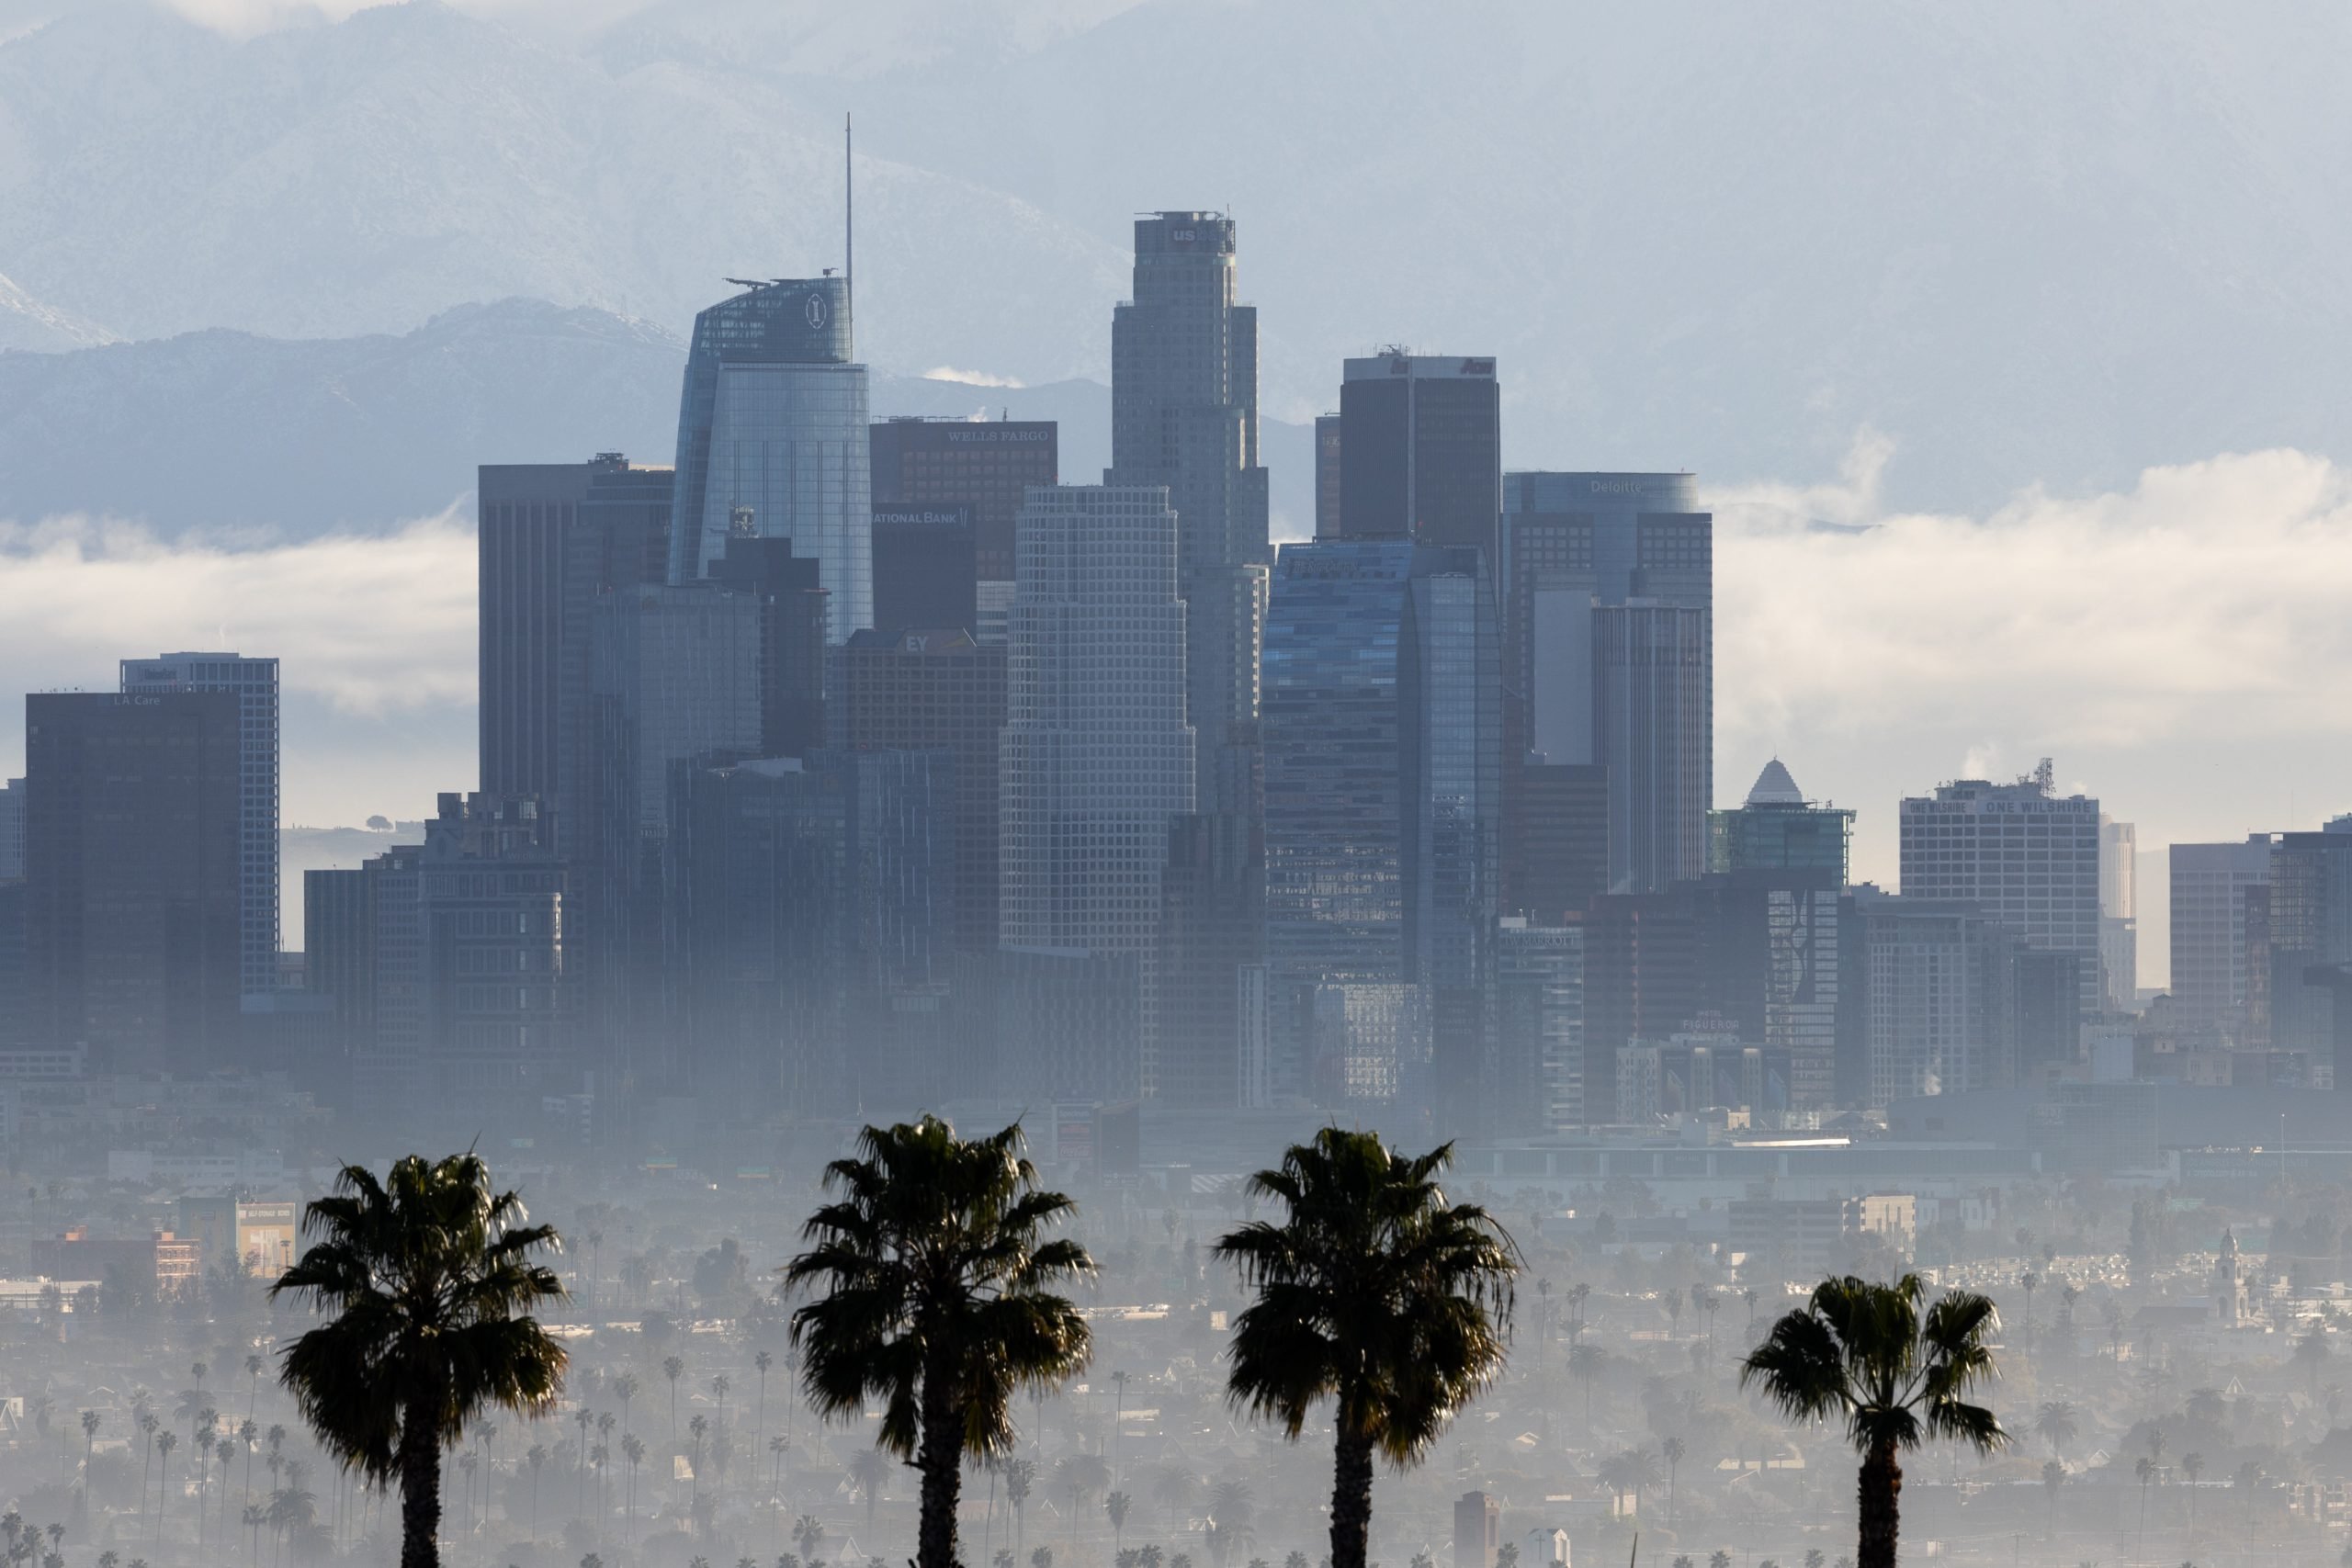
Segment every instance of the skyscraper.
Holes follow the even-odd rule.
[[[1019,593],[1013,606],[1007,723],[1001,738],[1001,942],[1138,954],[1148,950],[1157,923],[1159,878],[1169,820],[1193,807],[1193,731],[1184,721],[1182,682],[1186,613],[1176,592],[1176,519],[1158,487],[1060,487],[1033,491],[1020,521]]]
[[[704,575],[733,533],[791,539],[797,554],[816,558],[830,602],[829,645],[872,625],[868,391],[865,366],[853,362],[848,280],[832,276],[757,283],[696,316],[682,391],[669,577],[672,583],[686,584]]]
[[[876,629],[893,634],[915,630],[972,630],[978,625],[978,596],[973,512],[969,505],[897,506],[876,502],[874,513],[874,581]]]
[[[36,1044],[86,1043],[96,1070],[121,1073],[198,1073],[231,1063],[243,977],[245,706],[240,693],[220,690],[122,694],[32,694],[26,698],[28,978]]]
[[[23,779],[0,780],[0,882],[21,880],[24,875],[26,791]]]
[[[965,1089],[947,999],[955,921],[954,757],[937,750],[817,751],[798,759],[763,759],[678,770],[669,896],[676,1004],[673,1021],[687,1089],[741,1113],[758,1114],[782,1099],[796,1107],[886,1105],[909,1109]]]
[[[2017,1080],[2020,935],[1973,902],[1905,895],[1857,897],[1857,910],[1863,926],[1870,1105],[1882,1106],[1897,1098],[2005,1087]]]
[[[1243,1077],[1241,972],[1261,961],[1264,875],[1261,829],[1243,814],[1187,814],[1173,819],[1163,884],[1159,942],[1150,975],[1141,1089],[1143,1097],[1168,1105],[1204,1109],[1231,1108],[1242,1102]]]
[[[581,464],[483,465],[478,470],[478,716],[481,788],[501,798],[536,797],[549,804],[557,829],[569,828],[597,761],[581,750],[591,742],[589,713],[594,608],[597,596],[665,580],[673,471],[630,466],[623,454],[607,452]]]
[[[2315,1083],[2317,1069],[2332,1070],[2335,1088],[2352,1089],[2352,815],[2329,819],[2323,830],[2280,833],[2271,851],[2267,889],[2269,1043],[2272,1050],[2295,1054],[2310,1065],[2302,1083]]]
[[[2136,832],[2134,825],[2102,815],[2100,821],[2100,950],[2104,1008],[2116,1013],[2137,1011]]]
[[[971,514],[977,624],[967,627],[983,644],[1002,644],[1012,592],[1016,521],[1028,486],[1059,483],[1057,426],[1053,421],[978,421],[893,416],[871,425],[872,502],[876,511],[968,507]],[[895,626],[877,621],[883,630],[939,629],[955,623],[916,618]]]
[[[1807,800],[1785,766],[1776,758],[1767,763],[1740,807],[1710,813],[1710,871],[1721,872],[1766,869],[1812,868],[1834,873],[1836,887],[1848,881],[1849,852],[1854,813]]]
[[[1344,536],[1342,496],[1343,418],[1338,412],[1317,415],[1314,423],[1315,457],[1315,496],[1314,536],[1320,539]]]
[[[1490,576],[1499,576],[1500,492],[1499,389],[1492,356],[1417,355],[1392,349],[1376,356],[1344,361],[1340,434],[1340,533],[1350,537],[1410,537],[1431,545],[1476,547],[1484,553]]]
[[[247,658],[235,653],[184,652],[120,661],[120,689],[126,695],[219,690],[237,696],[239,714],[239,839],[238,860],[241,991],[249,998],[277,991],[279,941],[279,663],[275,658]]]
[[[2253,834],[2241,843],[2175,843],[2168,849],[2170,995],[2179,1026],[2195,1037],[2244,1044],[2250,987],[2247,894],[2267,887],[2273,847],[2272,834]]]
[[[1228,755],[1256,744],[1258,653],[1270,549],[1267,479],[1259,452],[1256,309],[1236,303],[1236,226],[1230,218],[1208,212],[1163,212],[1136,220],[1133,299],[1115,308],[1113,330],[1113,461],[1105,483],[1120,487],[1165,486],[1178,520],[1178,593],[1187,606],[1185,712],[1197,738],[1195,796],[1204,811],[1250,811],[1247,780],[1255,771]]]
[[[1706,864],[1705,811],[1712,799],[1712,517],[1698,511],[1695,479],[1688,473],[1517,472],[1503,476],[1503,562],[1499,574],[1507,747],[1513,763],[1507,861],[1517,863],[1526,836],[1565,830],[1519,802],[1540,795],[1528,768],[1593,765],[1606,770],[1610,886],[1620,891],[1657,890]],[[1642,649],[1654,655],[1671,646],[1672,673],[1610,664],[1600,657],[1605,635],[1620,661]],[[1608,685],[1619,748],[1612,755],[1602,725],[1604,683]],[[1647,605],[1646,614],[1616,615],[1604,631],[1601,611]],[[1672,712],[1630,705],[1635,697],[1671,702]]]
[[[2099,1009],[2099,805],[2094,797],[2054,795],[2047,761],[2035,774],[2007,785],[1965,779],[1939,787],[1932,798],[1906,798],[1900,803],[1900,876],[1904,897],[1971,904],[2019,935],[2030,950],[2069,954],[2079,969],[2079,1010],[2087,1013]]]
[[[1609,795],[1608,860],[1612,891],[1658,891],[1703,873],[1707,864],[1706,813],[1712,789],[1712,705],[1709,611],[1645,600],[1593,607],[1595,733]]]
[[[1344,540],[1285,545],[1279,558],[1266,637],[1264,714],[1269,999],[1285,1089],[1332,1100],[1396,1099],[1430,1064],[1447,1085],[1476,1096],[1488,1087],[1484,1008],[1491,971],[1499,739],[1492,591],[1476,551],[1388,540]]]
[[[999,909],[1000,736],[1006,718],[1006,648],[979,645],[965,630],[892,633],[872,630],[855,634],[841,653],[840,744],[851,750],[944,751],[955,758],[956,934],[966,952],[987,953],[996,947]]]
[[[1033,491],[1019,522],[1017,593],[1012,615],[1008,714],[1001,751],[1000,942],[1005,947],[1070,950],[1129,964],[1139,995],[1143,966],[1156,942],[1170,822],[1194,807],[1194,733],[1184,714],[1186,608],[1178,592],[1178,525],[1165,490],[1156,486],[1059,487]],[[1114,1095],[1134,1093],[1138,1063],[1077,1064],[1054,1042],[1035,1042],[1044,1056],[1014,1065],[1024,1090],[1061,1093],[1082,1083]]]

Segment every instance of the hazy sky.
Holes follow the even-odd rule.
[[[885,371],[1101,377],[1132,208],[1231,200],[1243,221],[1243,290],[1261,306],[1269,409],[1294,419],[1329,403],[1340,355],[1391,340],[1499,355],[1510,467],[1693,467],[1718,514],[1717,796],[1731,803],[1776,751],[1809,792],[1859,810],[1857,874],[1893,882],[1895,799],[1962,773],[2018,774],[2050,753],[2061,780],[2139,824],[2142,847],[2307,825],[2352,805],[2346,604],[2352,583],[2352,452],[2335,446],[2352,376],[2335,344],[2352,326],[2338,62],[2352,48],[2346,12],[2290,6],[2230,17],[2189,3],[1818,0],[1772,11],[1470,0],[1434,32],[1408,1],[876,0],[843,6],[703,0],[454,0],[453,10],[522,27],[537,43],[427,12],[238,46],[126,11],[13,46],[0,61],[0,273],[33,300],[131,337],[228,324],[284,337],[404,331],[458,302],[519,294],[640,316],[679,333],[727,270],[835,259],[839,112],[855,98],[860,130],[861,345]],[[363,537],[207,540],[91,517],[9,520],[0,475],[0,667],[19,689],[107,685],[122,654],[222,645],[286,660],[286,817],[314,825],[417,815],[473,775],[473,553],[461,513]],[[232,38],[345,17],[354,1],[167,0]],[[58,0],[0,0],[0,39],[69,8]],[[0,707],[0,770],[21,757],[20,708]],[[1417,85],[1392,101],[1356,89],[1403,72]]]

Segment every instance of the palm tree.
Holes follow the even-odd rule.
[[[1025,1543],[1025,1503],[1033,1486],[1036,1468],[1034,1461],[1016,1458],[1009,1461],[1002,1466],[1008,1503],[1014,1514],[1016,1535],[1016,1551]]]
[[[155,1435],[154,1443],[158,1456],[158,1510],[154,1540],[159,1550],[168,1495],[167,1484],[169,1454],[177,1443],[176,1432],[164,1428]]]
[[[532,1481],[530,1491],[531,1522],[531,1543],[536,1546],[537,1504],[539,1477],[549,1453],[544,1445],[534,1444],[526,1451],[525,1459],[531,1472]]]
[[[869,1393],[884,1401],[878,1444],[920,1471],[920,1568],[951,1568],[956,1560],[956,1517],[965,1455],[1006,1452],[1014,1441],[1011,1401],[1020,1386],[1042,1394],[1083,1367],[1091,1351],[1090,1332],[1070,1301],[1051,1292],[1062,1280],[1092,1273],[1093,1262],[1079,1242],[1043,1235],[1075,1210],[1069,1197],[1040,1188],[1017,1123],[988,1137],[965,1141],[947,1122],[927,1115],[917,1122],[864,1129],[855,1156],[831,1162],[824,1179],[834,1198],[811,1215],[802,1232],[810,1247],[785,1269],[784,1290],[824,1289],[792,1314],[792,1340],[803,1353],[802,1383],[815,1406],[829,1416],[861,1412]]]
[[[2075,1408],[2069,1401],[2058,1400],[2042,1402],[2036,1414],[2030,1430],[2048,1445],[2053,1456],[2061,1456],[2079,1433]]]
[[[670,1418],[673,1438],[676,1432],[676,1404],[677,1384],[686,1369],[686,1364],[683,1358],[674,1354],[664,1358],[661,1365],[661,1370],[670,1384],[671,1404]]]
[[[1114,1553],[1124,1548],[1124,1529],[1132,1506],[1132,1498],[1124,1491],[1114,1490],[1107,1495],[1104,1500],[1105,1512],[1113,1526],[1114,1533]]]
[[[1291,1440],[1300,1437],[1311,1409],[1328,1395],[1337,1406],[1330,1531],[1333,1568],[1365,1568],[1374,1452],[1401,1470],[1422,1458],[1452,1416],[1496,1378],[1501,1367],[1519,1260],[1510,1238],[1482,1207],[1450,1203],[1435,1179],[1453,1160],[1450,1143],[1415,1159],[1393,1154],[1374,1133],[1326,1127],[1248,1183],[1251,1195],[1283,1201],[1283,1223],[1250,1222],[1219,1240],[1216,1254],[1235,1263],[1258,1299],[1237,1319],[1229,1352],[1228,1396],[1236,1405],[1280,1421]]]
[[[752,1449],[755,1455],[761,1446],[763,1437],[764,1407],[764,1392],[766,1378],[774,1364],[774,1356],[763,1348],[755,1352],[752,1362],[758,1380],[758,1395]]]
[[[803,1557],[812,1562],[827,1535],[826,1529],[814,1515],[803,1514],[797,1518],[793,1528],[792,1536]]]
[[[2055,1508],[2060,1489],[2066,1479],[2066,1472],[2063,1463],[2055,1458],[2045,1461],[2041,1471],[2041,1478],[2048,1494],[2050,1515],[2049,1534],[2054,1538]]]
[[[1592,1426],[1591,1404],[1593,1387],[1604,1360],[1604,1355],[1599,1347],[1579,1342],[1571,1345],[1567,1358],[1569,1373],[1585,1385],[1585,1426],[1589,1435]]]
[[[1970,1292],[1950,1292],[1921,1314],[1922,1284],[1916,1274],[1890,1285],[1848,1277],[1823,1281],[1804,1307],[1783,1315],[1741,1365],[1741,1386],[1760,1385],[1768,1399],[1794,1420],[1844,1419],[1849,1439],[1862,1457],[1859,1481],[1859,1568],[1895,1568],[1901,1475],[1899,1453],[1927,1438],[1955,1437],[1988,1452],[2008,1439],[1994,1412],[1964,1400],[1973,1384],[1997,1375],[1986,1340],[1998,1325],[1997,1312],[1990,1299]]]
[[[852,1456],[847,1468],[853,1483],[865,1502],[869,1541],[875,1536],[876,1515],[882,1487],[886,1484],[892,1465],[888,1455],[878,1447],[861,1450]]]
[[[2194,1531],[2198,1480],[2206,1465],[2202,1453],[2192,1451],[2182,1455],[2180,1465],[2189,1483],[2188,1497],[2188,1523],[2190,1530]]]
[[[94,1455],[94,1443],[96,1432],[99,1429],[102,1418],[99,1413],[94,1410],[85,1410],[80,1413],[80,1424],[85,1438],[85,1460],[84,1472],[84,1507],[85,1514],[88,1506],[90,1474]]]
[[[1597,1477],[1618,1496],[1634,1495],[1638,1512],[1640,1495],[1644,1491],[1655,1488],[1659,1481],[1656,1460],[1646,1450],[1628,1450],[1601,1463]]]
[[[625,1504],[625,1540],[633,1527],[634,1506],[634,1480],[647,1451],[643,1440],[632,1433],[624,1434],[621,1446],[623,1454],[628,1467]]]
[[[2154,1460],[2148,1456],[2143,1456],[2135,1461],[2134,1472],[2141,1487],[2138,1529],[2142,1549],[2144,1551],[2145,1520],[2148,1488],[2157,1473],[2158,1467]]]
[[[493,1404],[528,1416],[548,1408],[560,1388],[566,1353],[527,1312],[564,1293],[556,1274],[530,1256],[560,1244],[551,1226],[532,1226],[514,1192],[493,1193],[486,1163],[470,1153],[434,1162],[412,1155],[395,1164],[384,1183],[363,1167],[345,1167],[331,1195],[307,1205],[303,1228],[317,1239],[269,1291],[307,1296],[316,1310],[336,1309],[334,1319],[304,1334],[284,1355],[282,1379],[322,1443],[341,1464],[378,1482],[400,1481],[402,1508],[401,1568],[438,1568],[440,1453],[462,1442],[467,1425]]]
[[[1663,1442],[1661,1450],[1668,1468],[1668,1502],[1669,1529],[1673,1523],[1676,1513],[1676,1485],[1679,1461],[1687,1454],[1687,1445],[1679,1436],[1669,1436]]]

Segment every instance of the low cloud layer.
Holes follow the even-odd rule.
[[[1884,513],[1877,496],[1890,446],[1866,435],[1830,482],[1722,487],[1708,497],[1718,515],[1718,796],[1736,801],[1769,756],[1782,756],[1808,792],[1858,808],[1857,874],[1894,881],[1895,800],[1956,775],[2015,775],[2052,754],[2062,786],[2098,794],[2115,815],[2139,822],[2143,847],[2315,823],[2352,801],[2352,470],[2296,451],[2256,452],[2147,471],[2129,491],[2070,499],[2028,491],[1986,517]],[[217,539],[165,546],[136,528],[81,518],[0,527],[0,661],[13,689],[111,688],[118,657],[192,646],[279,655],[288,697],[287,818],[322,824],[424,813],[434,789],[466,787],[473,773],[474,551],[469,525],[452,513],[391,532],[295,544]],[[0,711],[0,768],[21,759],[21,708]],[[2149,942],[2161,946],[2160,910],[2146,912]]]
[[[2014,776],[2053,755],[2061,788],[2097,794],[2112,815],[2137,822],[2143,848],[2314,824],[2352,806],[2352,471],[2304,452],[2273,449],[2147,470],[2129,491],[2068,499],[2029,490],[1986,517],[1881,513],[1877,484],[1892,448],[1866,435],[1832,483],[1723,487],[1708,498],[1717,513],[1718,796],[1736,799],[1771,754],[1785,758],[1807,791],[1858,808],[1857,874],[1891,882],[1895,874],[1894,802],[1953,776]],[[2143,895],[2143,953],[2162,939],[2160,862]],[[2143,974],[2161,973],[2161,953],[2152,953]]]
[[[186,649],[227,649],[281,659],[285,751],[283,808],[288,822],[359,822],[371,813],[421,815],[434,790],[468,787],[473,774],[471,715],[475,682],[475,546],[469,522],[448,513],[381,535],[333,536],[297,544],[215,538],[163,543],[135,525],[83,518],[54,519],[33,526],[0,524],[0,670],[6,672],[7,699],[0,704],[0,770],[22,772],[22,691],[115,689],[119,659]]]

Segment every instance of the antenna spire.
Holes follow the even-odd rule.
[[[852,117],[845,110],[844,118],[844,209],[845,245],[843,269],[845,308],[854,305],[854,183]],[[850,316],[852,331],[854,332],[854,317],[853,310]]]

